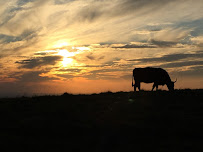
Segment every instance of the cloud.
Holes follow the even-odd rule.
[[[86,22],[86,21],[90,22],[94,22],[100,19],[106,19],[111,18],[120,17],[128,15],[137,15],[135,16],[147,14],[152,12],[156,12],[156,11],[170,3],[175,2],[175,0],[170,1],[166,0],[161,0],[163,1],[157,0],[115,0],[111,1],[97,0],[93,0],[89,1],[85,1],[84,5],[76,15],[77,16],[79,21]]]
[[[203,69],[203,65],[198,65],[190,67],[186,70],[183,70],[179,71],[181,70],[177,70],[170,72],[174,75],[176,75],[181,76],[179,75],[186,77],[194,77],[192,78],[197,77],[198,77],[202,78]]]
[[[70,79],[77,77],[79,77],[72,74],[64,73],[62,74],[57,74],[55,75],[61,78]]]
[[[75,68],[71,69],[58,69],[57,71],[61,72],[65,72],[78,73],[82,70],[81,69]]]
[[[113,2],[111,1],[106,1],[94,0],[96,1],[92,1],[90,5],[86,5],[82,10],[78,12],[77,16],[80,16],[80,18],[78,18],[82,21],[87,21],[92,22],[97,20],[103,17],[104,18],[110,18],[128,15],[139,15],[148,14],[149,12],[153,12],[159,10],[157,9],[166,6],[167,6],[167,4],[172,2],[176,0],[169,1],[167,0],[160,1],[160,0],[115,0]]]
[[[7,43],[21,41],[27,41],[37,36],[37,35],[36,31],[32,30],[25,30],[21,35],[17,36],[13,36],[2,34],[0,34],[0,41],[4,43]]]
[[[136,59],[128,60],[129,61],[137,61],[145,63],[146,62],[170,62],[177,61],[189,58],[194,58],[192,59],[199,58],[203,58],[203,52],[201,51],[199,52],[197,52],[193,54],[171,54],[165,55],[161,57],[147,58]]]
[[[3,13],[2,11],[3,16],[1,16],[0,27],[3,26],[16,16],[16,14],[20,12],[20,11],[24,9],[22,7],[17,5],[11,1],[9,4],[7,3],[4,4],[2,8],[0,7],[3,11]]]
[[[145,44],[141,45],[131,44],[127,44],[123,46],[119,46],[115,47],[117,46],[113,47],[111,48],[155,48],[157,47],[152,45],[148,44],[150,45]]]
[[[36,1],[37,0],[18,0],[17,3],[18,6],[22,6],[28,3]]]
[[[139,44],[126,44],[122,46],[114,46],[115,44],[111,47],[114,48],[124,48],[128,49],[129,47],[129,49],[134,48],[168,48],[166,47],[170,48],[175,47],[179,48],[180,46],[178,46],[176,45],[180,43],[181,42],[169,41],[161,41],[152,39],[146,43],[140,43],[136,42]],[[184,46],[181,46],[181,48],[182,47]]]
[[[51,80],[57,80],[57,78],[51,77],[44,77],[40,76],[40,74],[48,72],[49,71],[28,71],[30,72],[26,72],[21,75],[18,79],[20,80],[18,81],[25,82],[43,82]]]
[[[203,19],[201,18],[199,19],[197,19],[193,20],[195,19],[188,21],[181,21],[176,24],[173,25],[174,28],[182,28],[186,30],[190,30],[190,32],[191,36],[195,37],[198,36],[203,35],[203,30],[202,32],[203,24]]]
[[[72,2],[76,1],[74,0],[54,0],[54,3],[57,5],[62,5]]]
[[[84,77],[92,80],[97,79],[104,79],[109,80],[122,78],[123,74],[121,73],[124,72],[124,73],[130,70],[127,68],[115,68],[111,67],[113,68],[101,68],[97,70],[92,70],[87,73],[83,75]]]
[[[202,66],[203,65],[203,61],[185,61],[181,62],[176,62],[172,63],[162,64],[161,67],[166,68],[174,68],[178,67],[191,66],[200,66],[201,65]]]
[[[100,8],[98,4],[91,4],[86,6],[77,14],[78,16],[78,20],[83,22],[86,21],[92,22],[96,20],[102,16],[102,15],[106,12],[102,10],[103,8],[101,5]]]
[[[106,57],[102,55],[102,56],[97,57],[92,54],[94,53],[91,53],[85,57],[88,58],[90,60],[101,60],[105,58]]]
[[[177,43],[178,45],[178,42],[168,41],[159,41],[152,39],[150,42],[153,44],[158,46],[159,47],[172,47],[176,45]]]
[[[95,60],[95,57],[91,55],[87,55],[86,57],[91,60]]]
[[[40,68],[42,66],[54,65],[58,62],[56,61],[59,61],[63,58],[60,56],[47,56],[43,57],[39,57],[25,60],[20,61],[16,61],[16,63],[21,65],[20,68],[26,68],[28,69],[37,68],[35,67]]]

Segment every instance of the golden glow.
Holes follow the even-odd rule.
[[[69,45],[70,44],[66,41],[64,40],[60,40],[58,41],[53,44],[53,48],[61,48]]]

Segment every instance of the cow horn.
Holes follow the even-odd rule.
[[[174,82],[174,83],[177,82],[177,77],[175,81]]]

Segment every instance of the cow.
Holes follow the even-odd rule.
[[[136,91],[137,86],[140,92],[140,84],[141,82],[148,83],[154,83],[152,88],[152,92],[156,86],[156,90],[158,90],[158,85],[167,85],[167,89],[168,87],[169,91],[173,91],[174,89],[174,84],[177,80],[177,78],[175,82],[171,81],[171,80],[168,73],[163,69],[161,68],[156,68],[148,67],[144,68],[136,68],[133,70],[132,83],[132,88],[134,85],[134,91]],[[135,84],[133,84],[133,76],[134,78]]]

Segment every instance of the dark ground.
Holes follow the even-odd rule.
[[[166,152],[181,151],[187,152],[198,151],[203,148],[203,89],[191,90],[175,90],[174,92],[162,91],[151,92],[143,91],[134,93],[132,92],[105,93],[88,95],[73,95],[65,93],[60,96],[50,96],[28,97],[0,99],[0,133],[1,145],[0,149],[7,151],[11,149],[29,151],[54,151],[58,152],[63,151],[76,151],[105,152],[114,151],[118,152],[131,151],[162,151]]]

